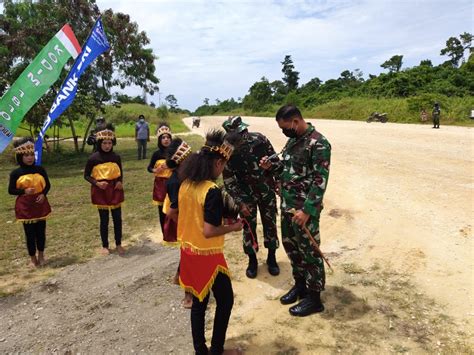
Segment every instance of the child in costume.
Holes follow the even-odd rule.
[[[123,183],[122,185],[123,174],[120,156],[113,152],[113,145],[116,143],[115,134],[112,127],[108,125],[108,128],[97,132],[96,136],[97,144],[97,151],[92,154],[86,164],[84,173],[84,177],[91,185],[91,196],[92,204],[98,208],[100,220],[100,234],[102,242],[102,254],[109,254],[108,230],[109,218],[109,209],[112,215],[116,248],[117,252],[122,256],[126,250],[121,246],[122,232],[122,228],[121,205],[124,199]]]
[[[181,286],[193,295],[193,302],[191,310],[191,323],[194,349],[197,354],[208,354],[205,336],[205,315],[211,289],[216,300],[216,307],[210,353],[221,354],[224,350],[224,346],[227,328],[233,304],[233,292],[227,264],[223,252],[225,233],[242,230],[242,224],[238,221],[229,225],[222,225],[224,205],[221,191],[214,181],[220,176],[233,150],[233,146],[224,141],[224,131],[210,131],[206,136],[206,142],[199,152],[191,155],[184,164],[180,173],[181,183],[178,199],[179,208],[178,221],[178,239],[181,244],[181,256],[179,281]]]
[[[181,183],[179,179],[179,172],[183,162],[186,160],[191,153],[191,148],[186,142],[179,138],[172,141],[167,150],[167,157],[166,164],[173,172],[166,185],[167,194],[163,206],[163,211],[166,215],[163,236],[163,243],[166,245],[178,246],[177,233],[178,209],[178,198],[179,188]],[[184,308],[190,309],[192,305],[192,296],[189,292],[185,292],[185,296],[182,302]],[[179,265],[173,281],[179,285]]]
[[[47,173],[43,167],[35,165],[34,142],[32,138],[23,138],[13,143],[16,160],[20,167],[11,172],[9,182],[8,192],[12,195],[16,195],[15,210],[16,220],[23,223],[27,247],[30,258],[30,266],[35,267],[44,265],[45,261],[44,253],[46,238],[46,219],[52,211],[46,196],[50,189],[50,184]]]
[[[167,124],[161,123],[157,131],[158,145],[158,149],[154,152],[147,168],[148,172],[155,174],[153,193],[153,204],[158,206],[160,224],[163,235],[164,235],[165,214],[163,211],[163,204],[166,194],[166,183],[170,177],[172,172],[166,165],[166,151],[172,140],[172,136],[171,131]]]

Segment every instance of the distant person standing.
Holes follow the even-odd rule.
[[[96,118],[96,122],[95,127],[90,133],[86,141],[87,144],[93,146],[93,152],[97,151],[98,150],[96,144],[96,133],[100,131],[106,129],[106,121],[104,117],[100,116]]]
[[[137,143],[138,149],[138,160],[146,159],[146,154],[147,144],[150,140],[150,131],[149,126],[145,119],[144,115],[140,114],[135,127],[135,139]]]
[[[435,102],[434,107],[432,112],[433,126],[432,128],[436,128],[439,129],[440,119],[441,112],[440,107],[438,102]]]
[[[420,113],[421,120],[422,122],[426,122],[428,119],[428,114],[425,109],[422,109],[421,114]]]

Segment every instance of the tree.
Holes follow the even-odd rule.
[[[433,67],[432,61],[428,59],[424,59],[426,60],[421,60],[419,66],[424,67]]]
[[[402,63],[403,55],[394,55],[388,60],[381,64],[381,67],[385,69],[388,69],[390,73],[394,72],[398,73],[400,70],[402,66]]]
[[[209,98],[205,98],[203,101],[204,105],[207,105],[205,106],[209,105],[210,98],[209,100]]]
[[[468,49],[472,52],[472,46],[473,35],[469,33],[465,32],[460,35],[460,40],[456,37],[450,37],[446,42],[446,48],[441,50],[440,55],[446,55],[452,58],[450,60],[453,66],[458,67],[459,63],[463,59],[465,50]]]
[[[102,12],[102,20],[107,37],[111,45],[111,49],[100,56],[85,72],[79,81],[78,92],[73,104],[61,115],[61,120],[71,127],[72,136],[76,137],[74,121],[84,116],[90,119],[83,138],[87,136],[89,128],[98,112],[104,110],[104,103],[111,99],[111,88],[116,87],[124,88],[130,85],[136,85],[143,88],[144,92],[152,94],[157,90],[159,80],[155,75],[154,55],[151,49],[144,47],[150,43],[144,31],[139,33],[137,23],[131,22],[128,15],[121,13],[115,13],[110,9]],[[5,0],[3,12],[0,16],[0,70],[2,74],[0,80],[0,97],[42,48],[65,23],[70,23],[79,42],[84,43],[95,21],[100,16],[100,10],[94,1],[81,0],[69,1],[53,1],[45,0],[22,2]],[[55,83],[47,94],[41,98],[25,117],[25,121],[37,131],[41,126],[68,71],[63,70],[60,80]],[[78,149],[76,138],[76,150]]]
[[[244,97],[243,102],[243,107],[255,111],[264,111],[267,107],[272,101],[272,90],[268,81],[265,77],[262,77],[260,81],[253,84],[249,90],[249,94]]]
[[[286,55],[284,59],[281,63],[283,66],[282,71],[284,75],[282,79],[286,84],[287,92],[287,93],[294,90],[298,89],[299,72],[295,71],[295,66],[294,68],[293,62],[290,55]]]
[[[273,102],[278,104],[282,103],[283,99],[284,99],[287,93],[286,87],[282,80],[276,80],[270,83],[270,85],[271,91],[272,89]]]
[[[318,77],[315,77],[302,86],[300,89],[303,92],[313,92],[315,91],[321,86],[322,82]]]
[[[177,100],[174,95],[170,94],[165,97],[165,100],[168,104],[171,110],[176,110],[178,107]]]

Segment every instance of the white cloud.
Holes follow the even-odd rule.
[[[439,55],[447,39],[466,31],[473,33],[473,4],[471,0],[365,0],[315,1],[265,0],[191,1],[97,0],[101,11],[111,7],[114,12],[126,12],[151,39],[151,46],[158,57],[156,74],[161,80],[160,87],[162,98],[169,94],[174,94],[180,107],[194,109],[201,104],[204,98],[221,99],[243,97],[254,82],[265,76],[271,81],[281,79],[281,62],[286,54],[291,55],[302,84],[317,76],[323,80],[337,78],[343,70],[359,68],[366,74],[376,74],[383,70],[379,65],[396,53],[403,55],[404,67],[416,65],[423,59],[430,59],[435,65],[448,59]],[[129,94],[138,95],[142,91],[138,89],[129,89]],[[156,95],[152,100],[159,103]]]

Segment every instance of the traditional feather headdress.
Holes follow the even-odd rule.
[[[182,141],[182,142],[178,147],[176,151],[171,157],[170,159],[176,163],[178,165],[188,157],[192,150],[190,146],[184,141]]]
[[[96,140],[114,140],[115,138],[115,134],[112,130],[106,129],[104,130],[102,130],[96,133]]]
[[[165,134],[172,135],[171,132],[170,128],[168,126],[162,125],[164,126],[159,127],[157,131],[157,135],[158,139],[161,135]]]
[[[34,143],[30,141],[28,141],[15,148],[14,149],[15,154],[30,154],[34,153]]]
[[[212,152],[216,152],[222,156],[227,160],[229,160],[232,154],[234,149],[233,145],[232,145],[226,141],[224,141],[221,145],[217,146],[211,146],[205,145],[201,148],[208,150]]]

